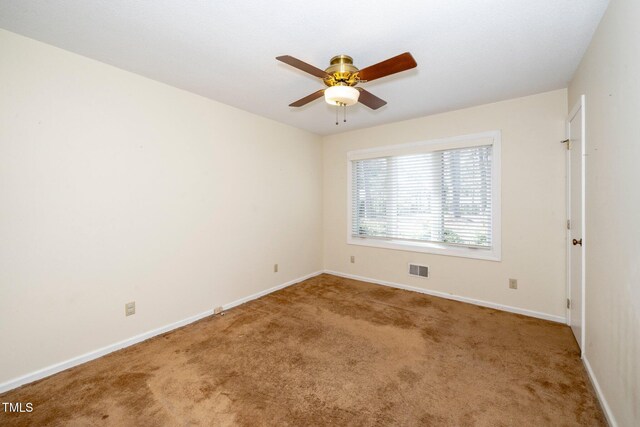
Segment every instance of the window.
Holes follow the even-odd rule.
[[[500,260],[500,184],[499,180],[500,160],[500,132],[488,133],[348,152],[349,176],[349,218],[348,243],[362,245],[492,260]]]

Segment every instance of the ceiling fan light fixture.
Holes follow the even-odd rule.
[[[327,88],[324,92],[325,100],[328,104],[332,105],[347,106],[353,105],[357,103],[360,93],[358,90],[353,87],[344,85],[338,85]]]

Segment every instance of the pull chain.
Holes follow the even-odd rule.
[[[339,102],[336,102],[336,123],[334,124],[338,125],[339,123],[339,111],[340,107],[343,107],[343,122],[347,123],[346,122],[346,108],[347,104]]]

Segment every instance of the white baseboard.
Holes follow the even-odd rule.
[[[187,318],[132,337],[84,354],[77,356],[67,360],[5,382],[0,384],[0,394],[18,387],[22,385],[36,381],[103,356],[126,347],[130,346],[189,324],[213,314],[213,309],[212,309]],[[222,306],[226,310],[252,300],[292,285],[323,273],[318,271],[240,299]]]
[[[72,358],[0,384],[0,393],[2,393],[28,383],[39,380],[70,368],[87,362],[121,349],[141,342],[153,337],[196,321],[213,314],[213,310],[207,310],[207,311],[173,323],[132,337],[101,348]]]
[[[294,279],[290,281],[259,292],[246,297],[242,298],[230,303],[223,305],[223,310],[227,310],[250,301],[261,297],[279,290],[308,279],[314,277],[323,273],[323,271],[318,271],[301,277]]]
[[[443,298],[472,304],[480,306],[542,319],[562,323],[566,323],[565,317],[505,305],[456,295],[443,292],[425,289],[397,283],[350,274],[329,270],[325,270],[324,273],[347,278],[363,281],[386,286],[412,291],[425,294]]]
[[[588,374],[588,376],[596,392],[599,401],[603,409],[607,421],[611,427],[617,427],[618,425],[616,421],[609,405],[604,395],[597,379],[586,356],[584,355],[582,359]]]

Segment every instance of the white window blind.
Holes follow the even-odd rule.
[[[492,248],[492,144],[415,154],[374,158],[352,161],[352,202],[351,235],[356,238],[429,242],[478,248]]]

